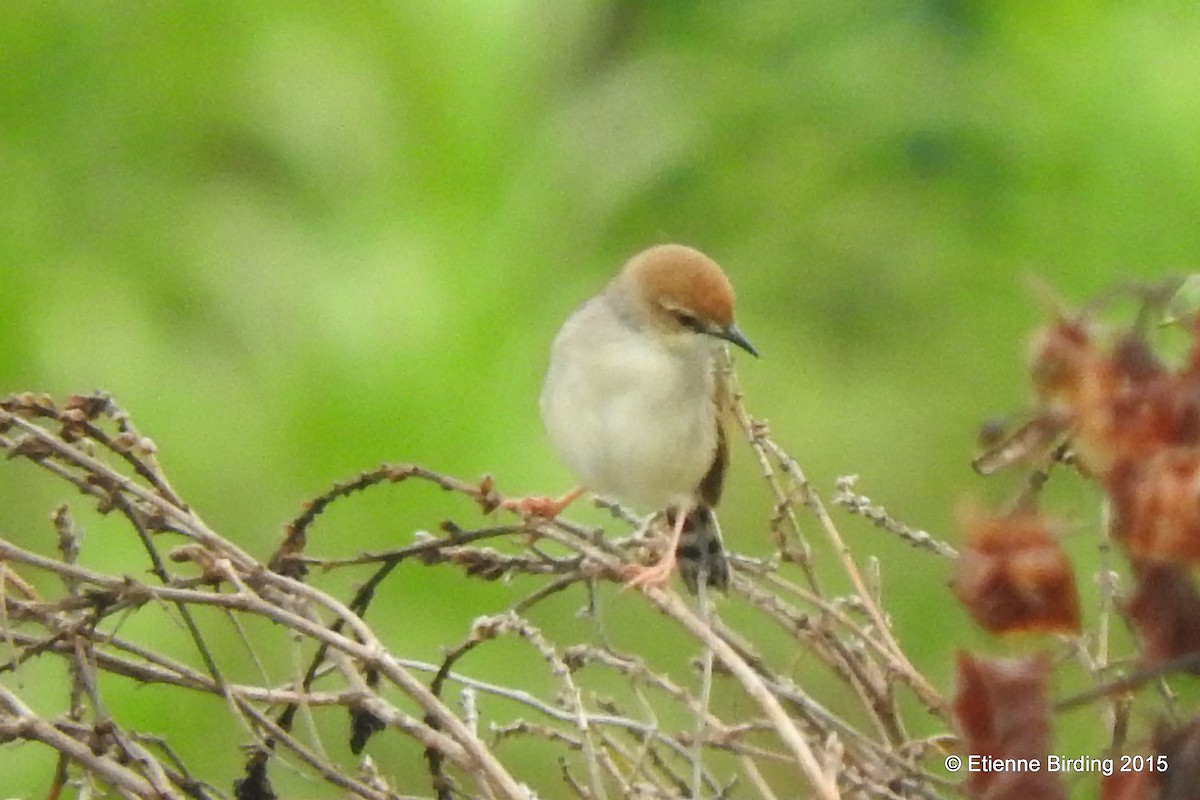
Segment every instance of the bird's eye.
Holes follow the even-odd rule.
[[[684,311],[674,311],[673,316],[680,325],[693,331],[700,332],[702,328],[701,324],[697,317]]]

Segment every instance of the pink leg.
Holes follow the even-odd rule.
[[[584,486],[579,486],[558,499],[542,496],[532,496],[506,499],[499,506],[504,509],[514,511],[526,518],[535,517],[547,519],[554,519],[569,505],[579,498],[586,490]]]
[[[676,519],[668,545],[667,550],[656,564],[649,567],[638,565],[630,565],[625,568],[624,575],[628,579],[624,588],[644,586],[658,588],[665,588],[670,585],[670,580],[676,564],[676,553],[681,537],[687,515],[682,509],[678,509]]]

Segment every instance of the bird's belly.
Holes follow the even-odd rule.
[[[694,500],[699,484],[710,467],[716,451],[716,419],[711,402],[681,402],[630,389],[595,402],[576,406],[563,423],[572,427],[565,435],[555,435],[553,422],[547,420],[552,439],[561,456],[590,490],[603,495],[610,495],[643,511],[663,509],[670,505],[689,504]]]

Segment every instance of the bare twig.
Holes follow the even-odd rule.
[[[347,556],[327,555],[320,534],[328,506],[389,487],[432,483],[478,512],[490,513],[501,503],[490,478],[466,482],[414,464],[382,465],[337,484],[308,502],[285,529],[275,552],[261,561],[206,525],[172,488],[156,457],[156,447],[106,395],[79,396],[61,405],[30,393],[0,401],[0,448],[92,498],[99,514],[118,513],[148,562],[112,572],[93,566],[74,514],[61,507],[54,516],[58,547],[20,546],[0,532],[0,642],[9,650],[0,663],[0,678],[61,658],[73,677],[59,717],[37,715],[16,689],[0,685],[0,737],[47,745],[60,753],[54,784],[61,791],[71,780],[93,780],[128,798],[210,797],[210,785],[231,785],[233,776],[200,779],[195,755],[187,768],[165,739],[131,728],[103,689],[114,679],[224,698],[221,740],[252,748],[237,796],[268,796],[271,766],[276,760],[350,798],[406,798],[391,786],[397,780],[368,759],[357,768],[317,734],[331,709],[351,712],[355,753],[374,736],[394,736],[427,753],[437,797],[530,798],[529,784],[553,782],[582,798],[721,797],[746,784],[766,800],[795,794],[776,767],[790,763],[819,798],[899,796],[887,787],[899,779],[913,797],[935,797],[942,784],[923,764],[931,752],[910,742],[898,694],[907,688],[940,715],[943,701],[905,656],[883,610],[877,573],[865,577],[799,466],[736,401],[734,408],[776,501],[761,519],[777,550],[768,560],[731,553],[735,574],[728,598],[700,597],[700,614],[672,590],[609,594],[605,585],[651,545],[654,527],[607,500],[617,536],[560,518],[472,526],[444,519],[399,548]],[[468,636],[438,664],[405,656],[404,626],[370,624],[367,616],[382,586],[406,563],[444,569],[447,596],[467,580],[504,583],[498,610],[480,613]],[[600,616],[610,602],[658,609],[641,623],[693,644],[700,674],[678,674],[652,653],[620,653],[604,638]],[[814,567],[818,555],[799,530],[804,513],[815,516],[856,594],[842,599],[825,594]],[[527,642],[546,665],[516,683],[490,679],[488,653],[503,634]],[[154,608],[191,637],[194,665],[163,653],[154,640],[118,623]],[[780,650],[804,651],[845,688],[839,702],[821,703],[791,680],[793,663],[774,663]],[[496,748],[515,737],[535,744],[561,767],[521,776]],[[205,613],[223,622],[249,650],[249,670],[209,643]],[[578,590],[593,624],[550,627],[552,600]],[[349,598],[340,599],[320,588],[324,574],[346,570],[365,572]],[[849,505],[916,543],[922,536],[861,499]],[[727,605],[775,623],[761,629],[734,629],[722,617]],[[273,675],[268,649],[285,646],[295,654],[293,675]],[[59,593],[41,598],[37,573],[54,576]],[[854,723],[828,710],[848,702],[860,705]],[[458,704],[442,697],[451,682],[463,688]],[[185,543],[164,551],[163,536],[181,536]],[[726,704],[730,692],[751,702]],[[301,709],[308,725],[292,730]],[[691,723],[673,727],[680,711]]]

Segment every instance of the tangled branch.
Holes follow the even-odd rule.
[[[652,589],[620,597],[657,610],[646,621],[692,640],[701,668],[684,672],[642,654],[622,652],[606,641],[599,626],[560,634],[538,624],[539,609],[549,597],[576,592],[590,608],[627,565],[653,551],[659,524],[642,525],[611,503],[620,536],[567,521],[530,519],[471,527],[451,521],[401,547],[344,558],[321,556],[314,535],[329,507],[395,485],[430,482],[489,514],[502,500],[491,480],[463,481],[417,465],[383,465],[330,488],[286,526],[276,552],[257,559],[214,530],[173,490],[157,459],[155,445],[106,394],[69,397],[62,403],[29,393],[0,400],[0,445],[11,460],[30,462],[89,497],[100,513],[119,516],[139,543],[149,569],[132,562],[115,574],[80,564],[81,536],[66,504],[53,513],[56,538],[0,533],[0,741],[10,748],[49,747],[59,756],[48,797],[79,784],[125,798],[272,798],[280,761],[340,796],[379,799],[417,796],[523,798],[554,790],[583,798],[717,797],[792,797],[800,780],[819,798],[937,798],[947,786],[934,761],[950,725],[947,703],[908,657],[893,630],[881,596],[845,542],[827,506],[798,465],[738,403],[737,418],[775,500],[763,523],[775,548],[768,560],[733,555],[735,574],[727,598],[691,601],[670,590]],[[402,563],[450,567],[453,581],[503,581],[511,589],[501,607],[482,610],[468,631],[445,631],[448,645],[440,664],[408,657],[403,629],[372,627],[366,617],[379,589]],[[103,692],[112,679],[222,698],[226,718],[212,721],[215,744],[247,748],[241,777],[216,774],[195,753],[176,753],[170,731],[162,738],[134,728]],[[299,642],[307,667],[282,675],[253,682],[228,677],[243,671],[208,639],[196,616],[214,611],[237,631],[257,618],[274,623],[268,636],[245,642],[253,657],[285,642]],[[545,667],[528,685],[509,685],[461,665],[503,638],[524,644]],[[167,612],[187,632],[194,658],[170,657],[145,636],[123,633],[123,621],[152,607]],[[38,713],[21,692],[20,671],[45,669],[51,659],[65,663],[71,681],[57,713]],[[392,737],[425,755],[424,776],[388,773],[367,756],[376,737]],[[791,677],[793,664],[779,653],[804,651],[832,681],[833,696],[816,697]],[[298,718],[325,719],[338,712],[351,718],[346,736],[353,758],[340,757],[313,725],[297,730]],[[847,577],[854,594],[835,598],[823,589],[813,559],[826,551]],[[331,571],[371,570],[350,597],[340,599],[320,586]],[[891,519],[843,483],[835,503],[878,521]],[[895,533],[942,557],[954,551],[927,534],[895,523]],[[502,755],[512,740],[523,740],[540,753],[537,766]],[[918,727],[933,735],[914,735],[908,716],[916,706],[928,711]],[[766,620],[770,625],[728,625],[725,616]],[[813,521],[820,540],[809,541],[801,520]],[[625,693],[605,696],[615,676]],[[46,547],[17,546],[45,538]],[[457,708],[445,695],[456,686]]]

